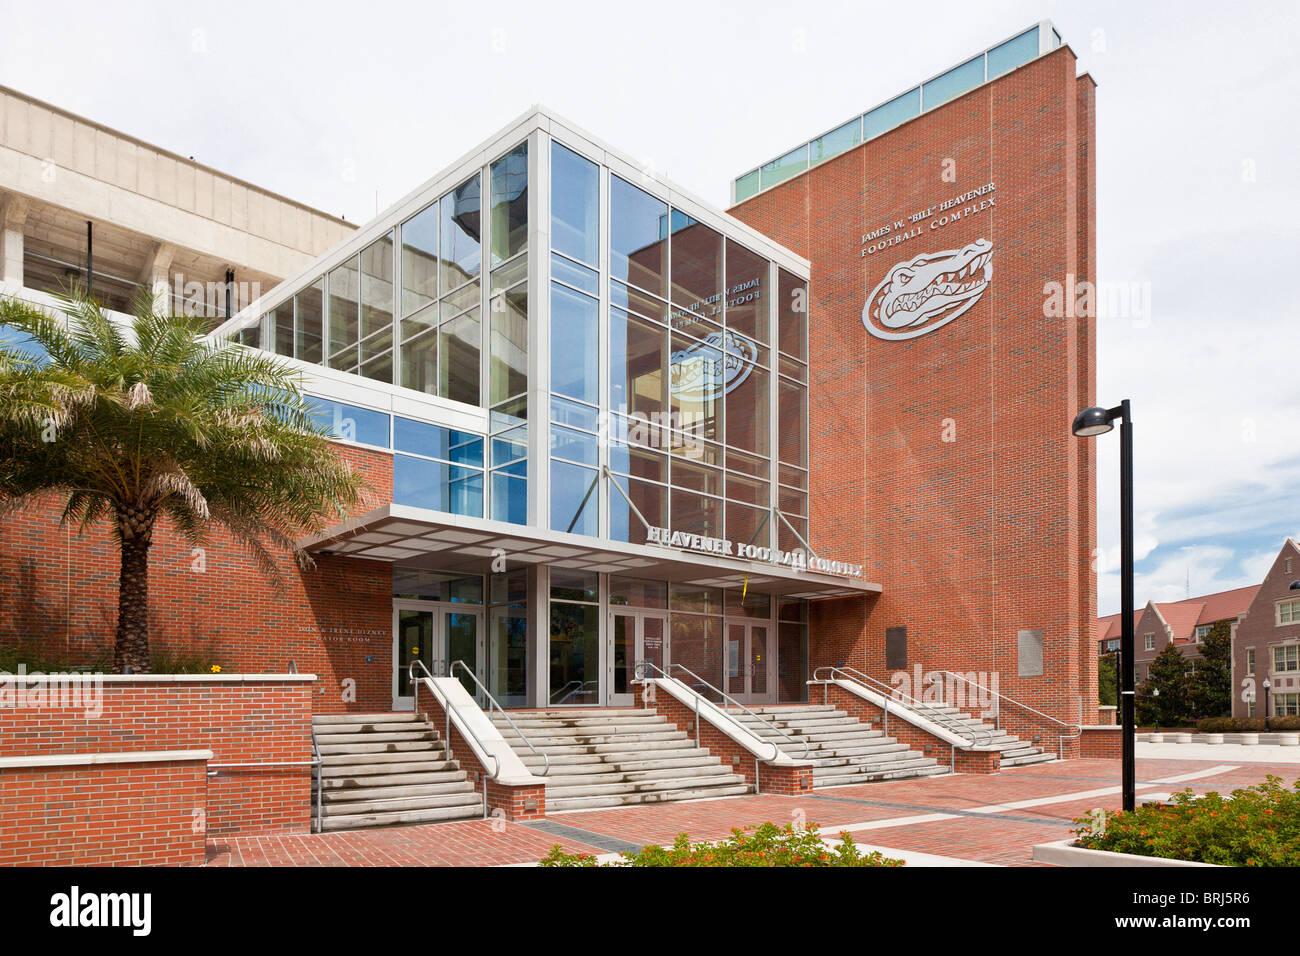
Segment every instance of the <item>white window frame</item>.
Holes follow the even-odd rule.
[[[1300,624],[1300,599],[1279,600],[1275,605],[1275,626],[1286,626]]]
[[[1300,644],[1283,644],[1272,647],[1272,673],[1287,673],[1300,671]]]
[[[1155,649],[1155,639],[1153,633],[1148,633],[1144,635],[1144,649],[1149,651]]]

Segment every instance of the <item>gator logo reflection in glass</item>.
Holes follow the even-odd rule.
[[[753,341],[731,330],[711,332],[704,340],[671,355],[670,364],[670,390],[672,394],[686,400],[705,400],[716,399],[740,386],[749,375],[757,355],[757,347]]]
[[[871,293],[863,309],[862,320],[867,330],[877,338],[897,340],[914,338],[942,327],[966,312],[979,301],[992,276],[992,243],[982,238],[960,248],[919,255],[908,261],[895,265]]]

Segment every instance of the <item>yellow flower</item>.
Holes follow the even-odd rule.
[[[212,673],[221,673],[221,666],[216,664],[212,664],[210,669]]]

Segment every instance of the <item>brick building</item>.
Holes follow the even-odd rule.
[[[3,139],[18,172],[4,179],[5,292],[45,305],[58,278],[81,270],[120,307],[132,279],[165,297],[179,261],[193,262],[208,284],[248,273],[265,286],[254,301],[216,312],[214,337],[273,352],[297,368],[341,454],[365,474],[373,494],[364,508],[303,545],[317,560],[306,572],[284,557],[285,590],[274,592],[240,551],[218,536],[198,556],[174,534],[156,535],[151,567],[155,644],[238,671],[298,670],[317,674],[315,713],[410,708],[409,665],[418,660],[435,671],[461,660],[506,707],[627,706],[636,661],[683,665],[741,702],[800,702],[817,666],[847,663],[876,676],[948,669],[999,682],[1001,691],[1063,720],[1096,722],[1094,446],[1069,434],[1074,413],[1095,403],[1095,322],[1074,296],[1095,274],[1094,84],[1050,25],[1043,22],[736,179],[730,212],[717,210],[549,111],[533,109],[359,229],[6,91]],[[38,640],[76,655],[103,646],[113,633],[117,563],[106,529],[69,533],[49,507],[0,520],[0,641]],[[42,180],[40,162],[66,129],[76,142],[53,185]],[[83,234],[119,256],[111,284],[91,263]],[[185,235],[208,243],[175,258]]]
[[[1233,717],[1264,716],[1264,680],[1269,682],[1269,710],[1273,716],[1300,716],[1300,544],[1288,537],[1237,625],[1233,649],[1233,670],[1234,680]]]

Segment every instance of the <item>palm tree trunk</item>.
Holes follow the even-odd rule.
[[[151,521],[147,526],[134,515],[137,520],[133,521],[124,516],[118,519],[121,532],[121,562],[119,584],[119,605],[114,652],[114,669],[118,672],[149,673],[150,667],[148,609],[148,560],[151,541]]]

